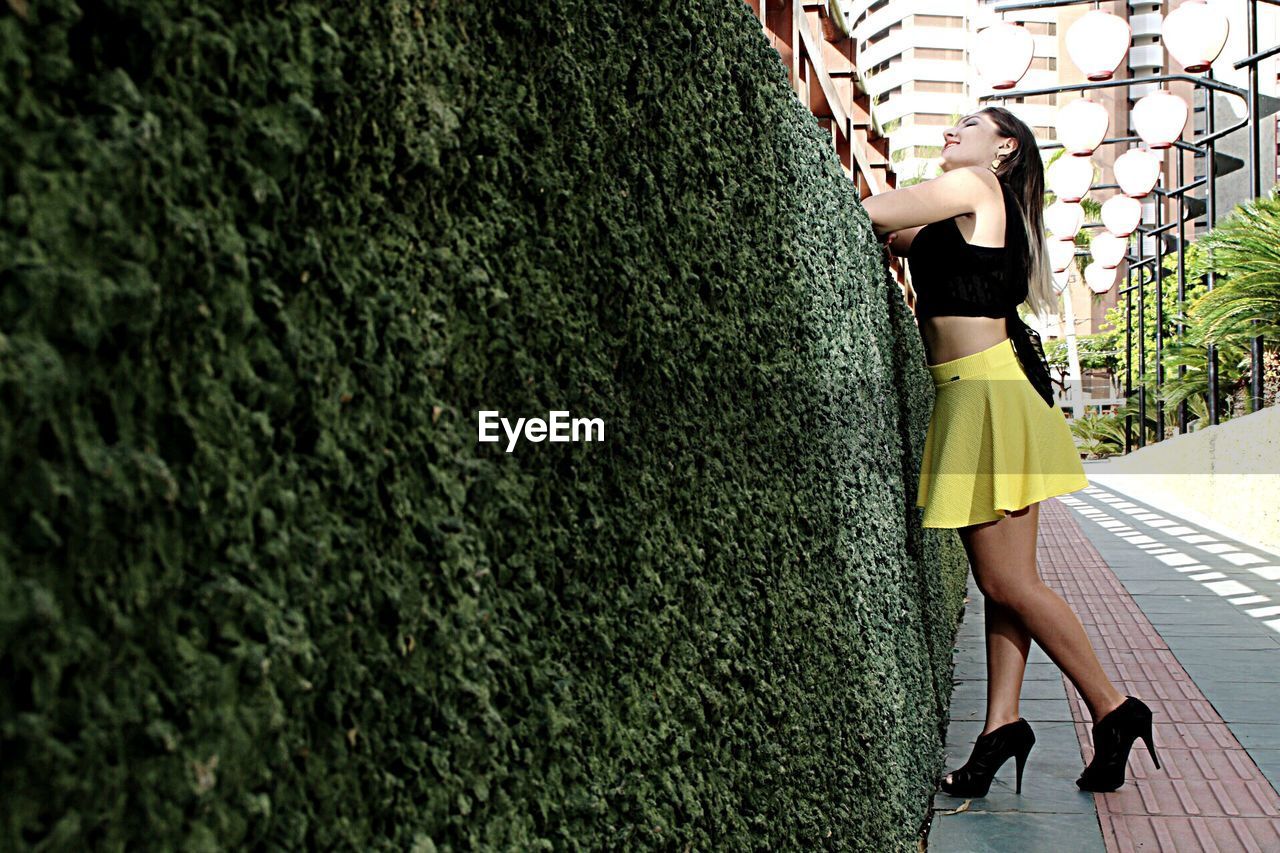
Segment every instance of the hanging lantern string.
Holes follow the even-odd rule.
[[[1117,80],[1020,90],[1014,89],[982,95],[977,99],[979,103],[1060,92],[1067,92],[1175,81],[1191,82],[1195,85],[1239,97],[1248,104],[1248,91],[1205,75],[1169,74],[1144,78]],[[1181,148],[1198,148],[1248,126],[1249,118],[1247,114],[1244,119],[1186,143],[1175,141],[1174,146]],[[1258,118],[1264,118],[1280,110],[1280,99],[1258,94],[1260,108]],[[1141,137],[1123,137],[1116,139],[1104,139],[1102,144],[1115,141],[1136,141]],[[1061,147],[1060,143],[1042,143],[1037,146],[1043,150]]]
[[[1204,75],[1178,73],[1140,78],[1100,81],[1032,89],[1004,91],[982,96],[978,100],[1001,99],[1058,92],[1071,92],[1125,86],[1138,86],[1143,84],[1176,81],[1183,81],[1238,97],[1247,101],[1248,95],[1247,90]]]

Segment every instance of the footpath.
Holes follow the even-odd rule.
[[[1079,791],[1073,782],[1092,755],[1091,721],[1083,701],[1038,646],[1032,645],[1020,712],[1033,726],[1038,740],[1026,766],[1022,796],[1015,795],[1013,760],[999,772],[987,797],[965,801],[937,793],[927,846],[934,853],[998,851],[1142,851],[1146,853],[1280,851],[1280,555],[1160,511],[1115,490],[1096,486],[1041,503],[1037,559],[1042,578],[1066,599],[1080,617],[1105,669],[1125,693],[1141,697],[1155,712],[1154,738],[1163,769],[1156,770],[1140,741],[1130,755],[1126,783],[1117,793],[1092,794]],[[955,682],[946,749],[946,769],[962,765],[982,727],[986,700],[981,596],[971,580],[955,656]]]

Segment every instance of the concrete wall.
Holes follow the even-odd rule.
[[[1179,436],[1088,468],[1089,480],[1096,485],[1111,488],[1232,537],[1280,553],[1280,408],[1273,407],[1211,427]]]

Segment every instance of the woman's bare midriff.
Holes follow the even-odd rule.
[[[934,316],[920,321],[920,328],[928,349],[928,364],[935,365],[976,353],[995,345],[1008,338],[1006,320],[1001,318],[958,316]]]

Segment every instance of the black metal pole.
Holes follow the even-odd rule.
[[[1146,421],[1146,386],[1145,379],[1146,367],[1145,328],[1145,277],[1143,269],[1139,269],[1137,278],[1138,300],[1138,385],[1137,389],[1139,413],[1138,422],[1138,448],[1146,447],[1145,425]],[[1145,252],[1144,239],[1144,230],[1140,225],[1137,230],[1138,238],[1137,258],[1140,265],[1143,261]]]
[[[1208,410],[1210,425],[1217,425],[1219,421],[1219,385],[1217,349],[1215,344],[1209,342],[1206,353],[1209,390]],[[1206,209],[1206,231],[1211,231],[1216,223],[1216,190],[1214,172],[1214,141],[1209,141],[1205,147]],[[1213,88],[1205,87],[1205,117],[1207,134],[1211,135],[1215,125]],[[1215,273],[1211,263],[1207,268],[1206,277],[1207,289],[1212,292],[1215,282]],[[1204,75],[1211,79],[1213,71],[1211,67]]]
[[[1180,307],[1185,299],[1185,193],[1180,192],[1177,197],[1178,203],[1177,296]],[[1188,427],[1188,409],[1185,397],[1178,405],[1177,413],[1179,434],[1186,434]],[[1185,175],[1185,153],[1175,148],[1177,183],[1179,187],[1183,186]],[[1177,339],[1182,342],[1185,331],[1185,325],[1182,320],[1183,313],[1180,308],[1177,326]],[[1184,379],[1186,371],[1186,364],[1178,366],[1178,378]]]
[[[1261,196],[1261,184],[1258,91],[1258,69],[1256,61],[1248,66],[1248,115],[1251,120],[1249,124],[1248,141],[1250,172],[1250,197],[1255,200]],[[1251,343],[1251,368],[1250,387],[1252,411],[1259,411],[1263,404],[1263,384],[1264,344],[1262,336],[1255,336]],[[1257,0],[1249,0],[1246,5],[1247,19],[1248,53],[1252,56],[1258,48]],[[1253,324],[1257,325],[1259,321],[1255,320]]]
[[[1255,64],[1262,60],[1280,53],[1280,44],[1267,49],[1253,54],[1237,62],[1233,66],[1234,70],[1238,70],[1252,64]]]
[[[1162,219],[1163,199],[1155,195],[1155,221],[1154,244],[1155,296],[1156,301],[1155,320],[1155,368],[1156,442],[1164,439],[1164,409],[1161,393],[1164,378],[1163,355],[1163,275],[1164,237],[1162,227]],[[1164,167],[1162,162],[1159,179],[1163,176]]]
[[[1125,430],[1125,454],[1131,452],[1133,448],[1132,435],[1132,416],[1128,407],[1133,395],[1132,381],[1132,288],[1133,268],[1129,267],[1127,271],[1127,285],[1125,293],[1126,304],[1125,309],[1125,399],[1126,403]]]

